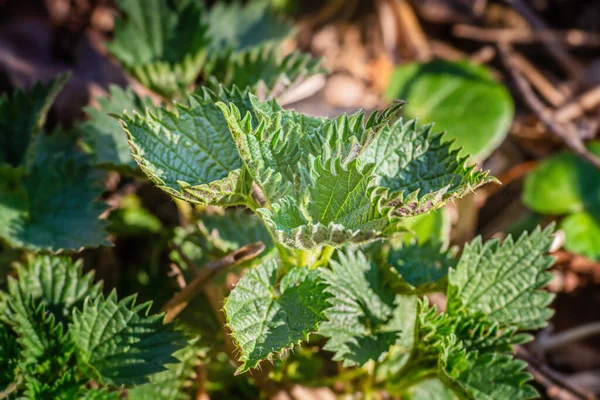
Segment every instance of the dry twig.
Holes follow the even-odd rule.
[[[578,62],[573,59],[560,39],[555,35],[553,31],[549,30],[542,19],[536,15],[526,3],[521,0],[504,0],[528,21],[534,31],[542,31],[547,33],[539,37],[541,42],[547,50],[550,55],[561,65],[573,80],[578,81],[583,77],[582,69]]]
[[[534,31],[520,28],[485,28],[472,25],[462,24],[458,24],[454,26],[452,31],[455,36],[466,39],[483,42],[508,42],[514,44],[534,44],[541,43],[545,40],[558,40],[566,46],[575,47],[600,47],[600,35],[579,30],[556,31],[554,30],[538,30]]]
[[[192,282],[175,295],[163,306],[162,311],[166,313],[165,319],[165,323],[171,322],[187,305],[195,296],[199,294],[203,287],[209,279],[224,270],[256,257],[266,248],[262,242],[256,242],[256,243],[245,246],[233,252],[218,260],[208,263],[196,276]],[[185,263],[192,262],[182,253],[180,253]]]
[[[546,389],[546,393],[551,399],[560,400],[597,400],[593,394],[587,393],[571,385],[566,378],[535,358],[528,350],[521,346],[515,346],[515,355],[527,363],[527,368],[537,382],[541,384]]]
[[[406,44],[409,48],[416,61],[427,61],[431,59],[431,53],[426,36],[422,29],[418,19],[414,11],[407,0],[396,0],[396,13],[399,23],[401,36],[399,37],[406,40]]]
[[[520,71],[515,61],[509,45],[506,43],[499,43],[498,45],[503,62],[510,73],[518,89],[526,103],[546,127],[566,145],[574,152],[600,169],[600,159],[590,152],[586,148],[574,125],[570,123],[566,124],[561,124],[556,121],[552,111],[537,97],[530,84]]]

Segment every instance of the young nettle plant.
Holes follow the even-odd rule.
[[[250,92],[220,87],[215,91],[202,88],[172,110],[160,108],[118,116],[128,136],[133,157],[150,179],[160,188],[176,198],[203,205],[246,206],[262,219],[275,244],[256,267],[247,270],[223,306],[239,355],[239,374],[256,367],[261,361],[300,344],[313,332],[327,339],[325,347],[345,367],[367,367],[370,373],[362,388],[368,398],[377,389],[396,394],[409,394],[413,386],[433,379],[460,399],[523,399],[535,397],[522,362],[512,359],[510,345],[524,342],[528,337],[517,332],[543,326],[551,314],[547,307],[552,295],[538,290],[548,282],[551,259],[545,255],[551,240],[551,228],[523,235],[517,240],[493,241],[483,244],[480,239],[465,247],[459,261],[436,245],[396,248],[390,240],[408,229],[404,226],[410,218],[442,207],[447,201],[464,196],[494,178],[470,165],[430,126],[398,118],[404,102],[399,101],[367,118],[363,112],[331,119],[314,117],[283,109],[274,101],[263,102]],[[447,292],[448,310],[439,314],[423,295],[433,290]],[[365,245],[376,240],[379,246]]]
[[[136,304],[135,295],[119,300],[115,292],[105,296],[101,293],[102,285],[94,282],[93,274],[82,274],[82,263],[72,261],[69,256],[31,256],[26,265],[18,265],[16,277],[9,278],[7,291],[0,292],[0,392],[3,396],[33,399],[119,399],[120,393],[110,388],[138,386],[130,390],[128,398],[150,398],[145,396],[158,391],[176,390],[176,379],[186,382],[185,372],[181,371],[169,380],[170,370],[166,370],[165,364],[175,364],[173,368],[184,368],[190,353],[197,352],[192,344],[187,347],[183,335],[170,325],[163,325],[163,315],[149,315],[150,304]],[[93,387],[87,384],[95,381]]]

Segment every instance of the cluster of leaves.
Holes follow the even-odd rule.
[[[256,1],[243,5],[237,1],[230,4],[218,3],[208,11],[202,3],[195,0],[181,0],[177,1],[157,0],[150,2],[138,0],[119,0],[118,4],[123,16],[116,24],[114,41],[108,43],[109,50],[134,77],[151,90],[168,97],[183,93],[189,85],[196,81],[201,74],[205,82],[213,78],[225,84],[235,84],[263,89],[265,94],[274,95],[311,74],[319,71],[318,63],[309,56],[298,53],[283,56],[278,42],[290,35],[293,26],[282,20],[270,11],[268,1]]]
[[[38,256],[31,257],[27,264],[18,266],[16,278],[9,278],[6,292],[1,292],[0,335],[0,391],[19,394],[32,399],[52,398],[57,399],[85,398],[112,399],[120,398],[117,388],[141,385],[130,391],[130,398],[144,398],[142,393],[175,390],[188,373],[185,361],[177,365],[175,371],[165,371],[165,364],[173,364],[189,358],[189,353],[195,351],[193,344],[187,347],[182,334],[169,325],[162,325],[162,315],[149,315],[150,304],[136,304],[135,295],[119,300],[114,291],[105,297],[101,292],[101,283],[94,283],[93,273],[82,274],[82,262],[73,262],[69,256]],[[97,382],[95,387],[85,385],[91,381]]]
[[[109,244],[106,239],[105,222],[98,219],[105,207],[94,199],[102,192],[99,182],[101,176],[91,166],[87,156],[78,151],[72,137],[58,128],[49,135],[44,130],[46,116],[53,101],[67,80],[68,74],[57,77],[46,85],[38,83],[28,91],[16,90],[11,94],[0,97],[0,238],[12,247],[55,252]]]
[[[145,86],[164,96],[167,103],[181,97],[193,83],[199,80],[216,87],[220,83],[226,86],[247,87],[261,98],[268,99],[279,97],[304,82],[307,77],[323,72],[319,60],[299,52],[283,55],[281,41],[293,32],[292,25],[275,15],[264,0],[243,4],[218,2],[208,11],[198,0],[153,0],[149,3],[141,0],[119,0],[118,4],[124,16],[116,23],[114,41],[108,43],[108,48],[127,70]],[[112,86],[109,95],[98,99],[99,108],[86,107],[89,120],[81,126],[83,142],[96,165],[128,173],[136,173],[136,164],[130,156],[126,139],[116,120],[108,114],[120,114],[125,109],[142,113],[153,104],[148,97],[139,96],[131,90]]]
[[[523,372],[524,364],[511,358],[511,346],[529,338],[517,332],[543,326],[552,313],[546,308],[552,296],[539,290],[551,277],[546,271],[553,261],[545,255],[550,244],[552,228],[523,235],[515,242],[509,237],[502,243],[496,240],[484,244],[478,239],[465,248],[458,261],[442,241],[408,242],[399,247],[365,243],[392,238],[416,225],[412,218],[438,209],[451,199],[461,197],[493,178],[469,165],[431,126],[398,118],[402,101],[368,117],[362,112],[333,119],[313,117],[282,109],[275,101],[261,101],[249,91],[221,86],[213,90],[201,88],[172,110],[166,107],[120,115],[135,161],[156,185],[171,196],[203,206],[247,206],[264,223],[276,245],[252,268],[247,270],[225,302],[224,310],[239,353],[239,374],[308,339],[312,332],[328,339],[324,348],[346,367],[376,363],[388,366],[379,384],[394,393],[405,393],[424,379],[436,379],[460,398],[505,398],[526,399],[535,397],[535,391],[525,383],[531,378]],[[225,248],[227,243],[204,233],[200,244],[185,242],[201,261],[208,247]],[[420,296],[431,291],[447,291],[449,309],[441,315]],[[426,223],[420,229],[432,236],[434,229]]]
[[[563,152],[543,160],[536,169],[527,175],[522,196],[524,203],[533,210],[541,214],[564,216],[559,225],[565,234],[565,249],[583,255],[593,260],[600,260],[600,171],[590,163],[571,153]],[[600,155],[600,143],[592,142],[589,146],[589,150],[596,155]]]
[[[461,197],[492,178],[469,167],[430,125],[419,127],[415,121],[398,120],[390,123],[399,113],[402,103],[396,103],[380,113],[373,114],[366,120],[363,112],[334,119],[311,117],[283,109],[274,101],[262,102],[250,92],[220,87],[216,92],[206,89],[189,95],[186,104],[178,104],[174,111],[163,108],[144,114],[125,114],[120,118],[128,135],[134,159],[157,186],[173,196],[199,204],[225,206],[244,205],[256,211],[266,224],[276,241],[289,248],[315,251],[327,245],[338,247],[345,243],[358,243],[391,235],[400,229],[403,218],[425,213],[440,207],[449,199]],[[253,186],[260,188],[260,194],[253,193]]]

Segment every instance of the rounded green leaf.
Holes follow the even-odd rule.
[[[415,63],[398,67],[394,72],[385,96],[390,100],[399,98],[409,102],[404,111],[405,118],[419,118],[422,122],[435,123],[436,130],[446,130],[448,139],[456,139],[456,143],[464,148],[463,153],[471,155],[474,159],[481,160],[487,157],[504,139],[510,126],[514,112],[513,101],[506,87],[494,81],[488,70],[483,67],[464,62],[433,61],[426,63]]]
[[[565,242],[564,247],[571,252],[579,254],[593,260],[600,261],[600,215],[588,213],[578,213],[568,216],[562,220],[560,227],[565,233]]]
[[[600,205],[600,171],[591,164],[574,154],[565,152],[557,154],[545,160],[533,171],[526,177],[522,199],[527,206],[535,211],[546,214],[563,214],[598,209]],[[600,141],[589,144],[589,150],[596,155],[600,155]]]

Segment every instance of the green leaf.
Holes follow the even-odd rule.
[[[7,326],[0,322],[0,392],[6,389],[15,379],[15,370],[19,358],[19,354],[16,339],[10,332]]]
[[[249,87],[262,99],[272,99],[280,96],[288,89],[299,85],[308,77],[315,74],[325,72],[320,66],[320,60],[313,58],[308,54],[301,53],[296,51],[284,56],[280,47],[273,45],[262,45],[238,52],[220,52],[211,57],[204,70],[204,75],[215,79],[228,87],[234,85],[242,88]]]
[[[525,180],[522,198],[524,203],[530,208],[540,213],[557,215],[585,211],[600,211],[600,171],[591,164],[575,154],[564,152],[552,156],[542,161],[535,170],[529,173]],[[600,142],[593,142],[588,147],[593,154],[600,155]]]
[[[54,314],[47,312],[44,304],[33,300],[32,296],[23,292],[14,281],[9,281],[11,295],[7,299],[8,308],[6,312],[15,332],[19,336],[17,340],[21,347],[22,367],[28,372],[36,375],[53,376],[64,367],[71,353],[71,344],[62,324],[56,322]]]
[[[26,160],[34,150],[35,145],[32,139],[42,128],[45,122],[47,114],[54,100],[70,76],[69,74],[59,75],[46,84],[37,82],[33,87],[26,91],[18,89],[7,95],[0,96],[0,165],[5,163],[15,167],[26,164]]]
[[[190,398],[190,394],[186,390],[193,382],[197,376],[196,369],[200,362],[200,358],[204,351],[195,344],[194,341],[184,348],[174,353],[174,357],[180,362],[168,365],[168,370],[150,376],[150,382],[134,388],[128,392],[128,399],[133,400],[144,400],[148,399],[165,400],[186,400]]]
[[[413,243],[405,245],[399,248],[390,250],[388,257],[388,262],[392,267],[392,271],[398,274],[398,278],[405,282],[413,289],[417,289],[420,291],[431,291],[438,289],[439,285],[447,276],[449,268],[453,267],[457,264],[451,252],[441,250],[443,245],[432,242],[428,242],[421,244]]]
[[[478,400],[512,399],[519,400],[538,398],[538,394],[533,387],[526,383],[532,379],[531,375],[525,372],[526,363],[520,360],[514,360],[511,355],[489,353],[480,355],[473,352],[467,352],[458,344],[450,340],[442,354],[440,365],[443,371],[441,378],[445,383],[453,388],[460,398]]]
[[[163,227],[161,221],[141,204],[141,200],[136,194],[131,194],[124,197],[121,203],[121,207],[111,212],[109,219],[111,224],[108,228],[112,235],[126,236],[141,236],[154,233],[155,234],[159,233]]]
[[[83,400],[117,400],[121,399],[120,391],[112,391],[112,392],[105,388],[99,389],[88,389],[80,391],[78,399]],[[131,394],[130,394],[128,398],[131,398]]]
[[[29,172],[25,175],[22,170],[0,165],[0,175],[5,181],[0,186],[0,237],[7,241],[10,246],[38,251],[57,252],[63,250],[77,251],[84,247],[91,247],[110,244],[106,239],[105,227],[107,222],[98,219],[106,207],[95,199],[102,193],[102,188],[99,184],[100,175],[90,167],[87,157],[74,149],[71,144],[63,145],[64,138],[58,132],[52,135],[38,134],[35,157]]]
[[[571,252],[582,255],[592,260],[600,261],[600,215],[597,213],[587,213],[583,212],[569,215],[562,220],[559,227],[565,232],[565,239],[564,248]]]
[[[330,262],[331,270],[322,270],[322,275],[328,286],[326,291],[331,293],[331,307],[325,311],[326,321],[320,324],[318,333],[329,338],[324,349],[335,353],[333,359],[339,361],[346,367],[357,365],[362,367],[368,360],[382,361],[392,346],[399,343],[403,335],[412,336],[411,317],[414,322],[416,297],[398,295],[386,284],[380,271],[360,251],[348,252],[339,254],[339,260]]]
[[[24,397],[31,400],[44,399],[71,400],[76,398],[79,399],[78,394],[79,388],[81,384],[72,370],[59,374],[55,370],[54,372],[57,377],[47,381],[43,381],[32,375],[25,375],[25,384]]]
[[[512,349],[511,345],[525,342],[529,339],[529,335],[515,334],[516,327],[505,328],[502,324],[489,322],[483,314],[464,315],[440,314],[426,300],[418,304],[415,346],[409,362],[396,377],[402,379],[417,378],[425,376],[436,376],[461,399],[526,399],[535,397],[535,390],[527,384],[531,376],[523,372],[525,363],[513,360],[511,355]],[[388,384],[391,390],[406,388],[402,383],[391,380]]]
[[[507,89],[502,85],[497,83],[486,68],[465,62],[432,61],[432,62],[410,64],[398,67],[394,72],[385,95],[390,100],[397,98],[405,99],[411,104],[406,109],[406,118],[418,118],[429,123],[435,122],[437,127],[448,132],[448,137],[456,140],[458,145],[463,147],[463,154],[470,154],[477,160],[483,160],[502,142],[508,132],[514,112],[513,101]]]
[[[79,126],[82,133],[82,140],[91,153],[92,162],[96,165],[109,168],[114,168],[121,171],[132,173],[137,169],[137,165],[131,156],[126,136],[118,121],[113,118],[108,114],[121,114],[124,110],[133,111],[143,114],[147,108],[154,108],[150,98],[138,96],[130,87],[124,90],[115,85],[111,85],[109,89],[111,94],[97,98],[99,108],[85,107],[84,110],[90,119]]]
[[[374,174],[378,176],[377,184],[388,189],[398,197],[395,213],[404,216],[420,214],[438,208],[449,200],[462,197],[481,185],[495,180],[485,171],[476,171],[474,165],[468,166],[466,157],[461,157],[458,150],[452,150],[446,135],[433,131],[433,124],[419,126],[416,120],[406,121],[400,118],[396,122],[383,128],[381,132],[361,157],[362,162],[375,164]]]
[[[150,303],[135,305],[135,296],[128,297],[118,302],[114,291],[108,297],[99,296],[95,299],[86,299],[82,310],[74,310],[70,332],[74,342],[80,368],[90,379],[94,379],[104,384],[129,386],[141,384],[147,381],[149,375],[165,370],[164,365],[176,361],[172,354],[181,347],[182,337],[180,333],[173,330],[173,325],[163,325],[163,314],[149,315]]]
[[[96,298],[101,290],[101,283],[93,284],[94,272],[82,275],[82,260],[73,262],[69,256],[51,256],[37,255],[30,259],[27,266],[22,266],[17,269],[18,275],[17,279],[9,278],[9,293],[13,296],[17,296],[18,292],[25,293],[34,300],[44,305],[47,312],[51,313],[59,322],[70,318],[73,308],[80,308],[86,298]]]
[[[530,234],[524,233],[515,242],[510,235],[502,243],[496,238],[483,244],[479,237],[465,247],[456,269],[451,269],[449,276],[448,301],[448,313],[455,315],[465,311],[467,314],[484,313],[490,321],[518,327],[522,329],[533,329],[545,326],[547,320],[554,313],[547,307],[554,297],[551,293],[539,290],[551,280],[552,274],[547,271],[555,260],[546,253],[552,241],[553,225],[542,231],[539,227]]]
[[[202,5],[194,0],[171,1],[167,0],[118,0],[118,5],[123,13],[123,18],[116,21],[114,41],[106,44],[109,50],[140,83],[162,95],[169,97],[191,84],[198,76],[205,60],[209,42],[208,27],[204,21],[204,11]]]
[[[128,136],[133,156],[144,172],[157,186],[172,196],[200,204],[229,205],[248,203],[251,187],[246,172],[241,169],[242,164],[224,118],[215,103],[218,100],[230,99],[240,105],[249,104],[249,94],[235,89],[227,90],[220,88],[217,94],[206,90],[188,96],[186,104],[177,104],[173,113],[165,108],[156,109],[154,113],[147,112],[142,116],[134,112],[132,116],[125,114],[121,116],[121,122]]]
[[[437,378],[432,378],[423,381],[407,390],[403,395],[401,399],[412,400],[455,400],[456,398],[452,392]]]
[[[228,253],[236,250],[243,246],[260,241],[264,243],[267,248],[272,247],[272,240],[268,231],[259,217],[242,209],[228,209],[222,214],[210,214],[202,215],[197,224],[191,224],[186,227],[179,227],[175,229],[175,236],[173,241],[189,259],[199,266],[203,266],[208,262],[224,257]],[[170,258],[184,269],[185,264],[177,251],[173,251]]]
[[[429,241],[440,243],[444,249],[448,247],[450,240],[450,232],[451,224],[448,209],[444,207],[424,214],[417,215],[404,221],[404,226],[409,230],[411,234],[405,241],[409,241],[414,238],[418,244],[423,244]]]
[[[324,320],[323,312],[328,306],[327,300],[329,296],[325,290],[326,286],[322,281],[317,270],[300,267],[291,269],[276,286],[279,260],[271,255],[256,267],[247,271],[226,300],[224,309],[233,338],[240,352],[239,360],[241,364],[236,373],[242,373],[257,366],[260,361],[295,345],[317,330],[317,325]]]
[[[279,18],[270,11],[268,1],[259,0],[243,4],[237,0],[231,3],[217,2],[210,10],[206,19],[209,26],[209,33],[212,40],[211,48],[215,51],[220,51],[224,48],[229,47],[235,50],[240,50],[252,48],[265,42],[282,40],[292,33],[294,27],[291,23]]]
[[[293,197],[286,197],[273,205],[273,210],[258,209],[277,241],[290,247],[309,249],[325,245],[338,246],[348,242],[359,243],[378,238],[390,227],[390,208],[384,206],[386,200],[383,195],[373,183],[374,179],[370,168],[361,169],[357,160],[353,161],[345,168],[340,158],[321,164],[321,159],[315,159],[310,173],[305,174],[300,187],[308,188],[304,198],[299,202]],[[299,197],[304,193],[297,193]]]

